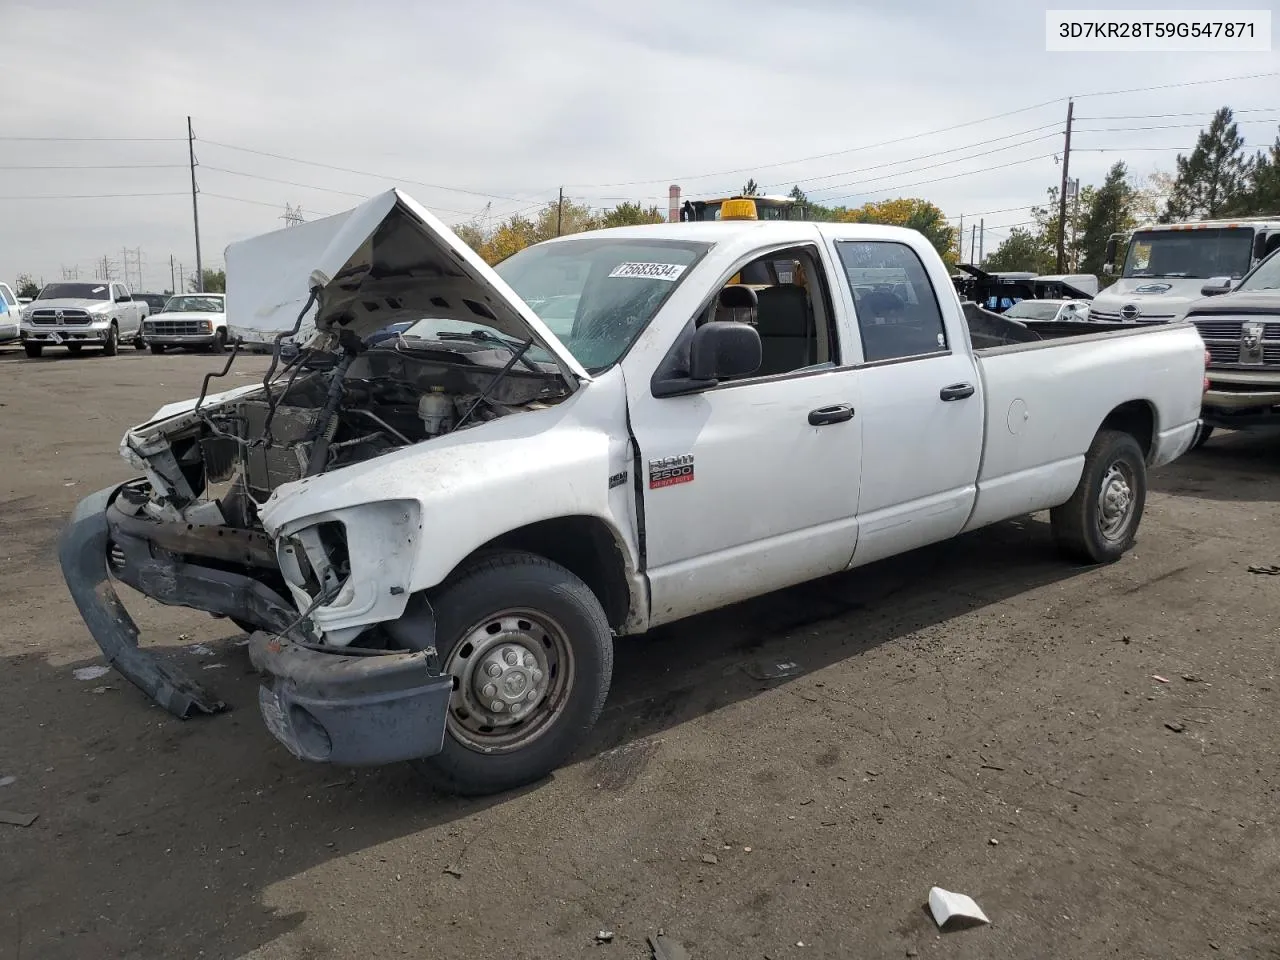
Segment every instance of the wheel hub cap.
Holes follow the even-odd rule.
[[[483,657],[474,673],[472,683],[477,699],[493,713],[506,714],[508,719],[520,719],[533,709],[545,694],[545,674],[533,652],[517,639],[494,647]]]
[[[1123,466],[1118,463],[1111,466],[1104,477],[1099,498],[1099,524],[1103,534],[1111,538],[1118,538],[1126,529],[1132,512],[1133,502],[1132,486]]]

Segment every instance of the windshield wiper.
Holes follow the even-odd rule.
[[[461,416],[453,428],[454,432],[462,427],[481,404],[486,401],[489,394],[507,374],[517,362],[524,360],[524,355],[534,342],[532,336],[529,340],[521,342],[512,349],[512,356],[501,369],[490,381],[480,393],[474,402]]]
[[[534,341],[515,341],[493,334],[481,329],[475,329],[466,333],[448,332],[437,333],[432,339],[444,341],[476,341],[503,346],[512,352],[517,360],[530,370],[541,375],[544,371],[523,355],[532,345]]]

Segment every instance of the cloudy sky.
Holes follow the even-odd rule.
[[[1280,125],[1280,54],[1046,54],[1044,6],[1023,0],[875,2],[848,0],[650,0],[640,5],[594,0],[520,0],[312,2],[88,2],[0,0],[0,279],[27,273],[52,281],[72,266],[86,279],[105,255],[119,274],[124,248],[141,248],[145,289],[168,288],[170,254],[189,272],[195,262],[185,117],[193,116],[205,265],[220,266],[227,242],[281,227],[286,202],[309,218],[351,207],[362,197],[398,184],[450,222],[509,214],[565,194],[605,208],[625,198],[665,206],[667,184],[680,183],[688,196],[735,190],[750,176],[782,192],[798,181],[811,195],[852,205],[902,195],[927,197],[952,216],[985,214],[988,251],[1056,181],[1066,96],[1077,96],[1071,173],[1089,184],[1120,158],[1137,174],[1169,169],[1217,106],[1236,107],[1248,143],[1269,144]],[[1267,73],[1270,77],[1104,96],[1085,94]]]

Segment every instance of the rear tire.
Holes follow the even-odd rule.
[[[1052,531],[1060,550],[1070,559],[1089,564],[1109,563],[1117,560],[1132,546],[1144,511],[1147,486],[1145,457],[1136,439],[1128,433],[1107,429],[1098,432],[1087,454],[1079,483],[1071,499],[1051,512]]]
[[[42,356],[43,348],[43,343],[23,343],[24,352],[28,358],[38,358]]]
[[[155,355],[160,355],[164,353],[166,349],[165,345],[153,343],[149,345],[150,352]]]
[[[103,356],[115,356],[118,354],[119,340],[119,333],[116,325],[113,321],[109,328],[107,338],[103,346]]]
[[[600,602],[577,576],[543,557],[521,552],[500,552],[474,560],[431,595],[431,606],[436,615],[436,640],[443,669],[455,677],[442,753],[413,763],[436,788],[463,795],[493,794],[540,780],[560,766],[585,739],[600,714],[610,686],[613,663],[612,634]],[[496,713],[489,704],[502,704]]]
[[[1191,450],[1195,450],[1204,446],[1213,434],[1215,428],[1207,424],[1201,423],[1196,432],[1190,448]]]

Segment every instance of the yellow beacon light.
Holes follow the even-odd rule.
[[[742,198],[726,199],[721,205],[720,214],[720,220],[754,220],[758,219],[756,206],[753,200]]]

